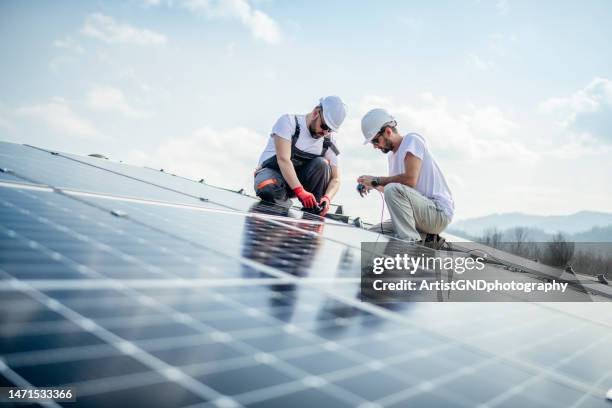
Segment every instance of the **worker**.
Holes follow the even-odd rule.
[[[439,235],[451,222],[454,211],[454,202],[450,189],[440,168],[434,159],[423,137],[416,133],[408,133],[402,136],[398,130],[396,120],[386,109],[372,109],[362,118],[361,129],[365,140],[364,144],[372,144],[374,148],[388,155],[389,177],[365,175],[358,177],[357,182],[364,187],[359,189],[362,196],[374,189],[382,191],[389,210],[391,219],[374,226],[370,229],[411,241],[421,241],[434,248],[438,248],[443,244],[443,240]]]
[[[314,212],[324,216],[329,210],[330,202],[338,190],[340,185],[338,165],[338,157],[340,153],[337,147],[336,134],[346,116],[346,106],[339,96],[328,96],[320,99],[319,104],[309,113],[301,115],[289,114],[282,115],[275,123],[265,149],[260,156],[254,179],[255,193],[264,201],[286,204],[290,198],[297,197],[302,204],[305,211]]]

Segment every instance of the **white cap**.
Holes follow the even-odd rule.
[[[324,120],[328,127],[332,129],[333,131],[337,131],[343,122],[346,116],[346,111],[347,107],[339,96],[328,96],[327,97],[321,98],[319,102],[322,108]]]
[[[373,109],[366,113],[362,119],[361,124],[361,129],[365,139],[364,145],[370,143],[371,141],[380,131],[383,126],[388,124],[394,126],[396,126],[395,118],[385,109],[377,108],[378,109]]]

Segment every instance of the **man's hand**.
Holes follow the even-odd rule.
[[[326,195],[324,195],[318,205],[323,209],[319,215],[322,217],[324,217],[328,212],[330,208],[330,198]]]
[[[373,188],[372,184],[371,183],[374,178],[374,176],[367,175],[363,175],[359,177],[358,176],[357,182],[369,188]]]
[[[299,185],[299,186],[293,189],[293,191],[296,195],[305,208],[311,208],[315,207],[317,203],[316,200],[315,196],[311,193],[304,190],[303,186]]]
[[[368,195],[371,189],[372,188],[366,187],[366,186],[362,184],[358,184],[357,189],[357,190],[361,197]]]

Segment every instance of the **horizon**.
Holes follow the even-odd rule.
[[[581,213],[592,213],[610,215],[612,216],[612,212],[600,211],[585,209],[570,213],[558,214],[541,214],[518,212],[492,213],[479,216],[472,217],[453,220],[453,223],[480,218],[484,218],[492,216],[505,215],[523,215],[527,216],[548,217],[567,217],[577,215]]]
[[[253,193],[252,173],[275,120],[284,113],[308,113],[323,95],[339,94],[349,106],[348,116],[339,133],[341,190],[332,202],[344,205],[345,212],[373,223],[379,222],[382,204],[378,193],[362,200],[354,189],[359,174],[387,175],[386,157],[361,144],[360,117],[372,107],[386,107],[397,119],[401,133],[421,132],[451,187],[456,207],[454,222],[500,213],[515,212],[538,215],[564,215],[584,211],[605,211],[612,207],[612,184],[606,179],[612,171],[612,53],[605,39],[612,37],[612,4],[603,0],[582,4],[534,3],[515,1],[473,1],[414,4],[393,1],[346,5],[342,2],[287,3],[270,0],[194,1],[134,0],[124,3],[76,3],[64,1],[50,3],[2,2],[0,8],[0,48],[5,56],[0,73],[0,139],[79,154],[99,153],[124,163],[160,168],[196,180],[203,178],[210,184]],[[321,29],[321,9],[325,11],[325,27]]]

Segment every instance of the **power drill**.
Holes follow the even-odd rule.
[[[363,197],[367,190],[366,191],[366,186],[363,184],[359,183],[357,186],[357,190],[360,195],[361,196]]]

